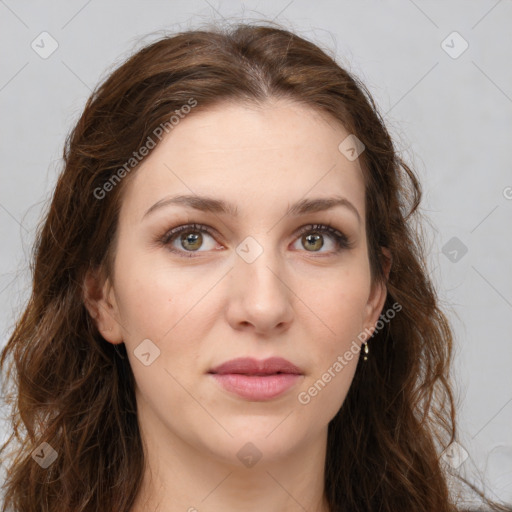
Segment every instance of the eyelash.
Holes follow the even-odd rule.
[[[353,245],[346,235],[335,228],[328,224],[311,224],[301,227],[296,234],[297,238],[309,232],[324,233],[331,235],[337,247],[334,253],[338,253],[345,249],[350,249]],[[175,240],[180,233],[197,231],[201,232],[205,232],[214,238],[216,234],[211,228],[205,225],[194,223],[179,226],[168,231],[158,240],[162,245],[169,246]],[[178,251],[172,248],[171,251],[180,255],[187,254],[185,257],[196,257],[193,251]],[[305,251],[314,254],[316,251]]]

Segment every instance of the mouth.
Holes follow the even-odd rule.
[[[240,358],[228,361],[214,368],[208,372],[223,389],[244,399],[252,401],[264,401],[276,398],[295,386],[304,376],[302,370],[286,359],[274,357],[261,361],[250,358]]]
[[[261,361],[251,358],[239,358],[228,361],[210,370],[209,373],[218,375],[233,374],[237,374],[257,376],[264,376],[282,374],[303,375],[302,370],[286,359],[278,357],[273,357]]]

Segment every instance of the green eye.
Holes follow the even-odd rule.
[[[319,224],[317,225],[311,225],[303,227],[300,232],[301,236],[301,242],[306,249],[308,247],[313,250],[308,250],[308,252],[318,252],[324,245],[324,237],[326,233],[334,242],[336,247],[335,251],[339,251],[343,249],[347,249],[351,247],[351,243],[345,235],[333,227],[328,225]]]
[[[214,231],[207,226],[193,223],[176,227],[167,232],[160,241],[164,246],[169,246],[171,251],[187,257],[194,257],[194,253],[206,252],[210,250],[215,250],[216,244]],[[344,249],[349,249],[352,245],[348,238],[343,233],[329,225],[320,224],[303,226],[297,234],[303,248],[305,248],[306,252],[322,254],[332,252],[337,253]],[[326,238],[330,238],[333,245],[332,251],[320,251],[325,245]],[[209,237],[211,239],[210,246],[201,251]]]

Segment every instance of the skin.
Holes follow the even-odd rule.
[[[386,299],[385,283],[371,281],[365,226],[364,178],[358,160],[349,161],[337,148],[350,133],[324,114],[290,101],[271,100],[259,107],[228,103],[186,116],[143,161],[126,187],[121,208],[114,275],[100,283],[90,274],[85,282],[90,298],[88,308],[104,338],[112,344],[125,343],[136,382],[137,407],[147,464],[142,489],[131,512],[151,510],[180,511],[328,511],[323,492],[328,423],[341,407],[353,379],[359,353],[306,405],[299,402],[298,393],[306,391],[347,351],[362,331],[375,325]],[[259,359],[282,356],[301,368],[304,374],[296,385],[279,397],[265,402],[245,400],[221,388],[207,372],[218,364],[243,355]],[[145,211],[162,198],[178,194],[208,195],[234,203],[240,212],[238,217],[172,205],[158,209],[143,219]],[[297,216],[285,215],[288,207],[301,199],[332,197],[335,193],[348,199],[358,211],[361,220],[346,206]],[[167,246],[157,241],[170,229],[190,223],[201,223],[215,229],[215,236],[202,232],[202,244],[181,244],[179,236]],[[328,233],[320,233],[321,243],[309,242],[296,230],[309,224],[329,224],[346,235],[353,244],[336,252],[336,240]],[[264,251],[250,264],[235,251],[248,235],[254,238]],[[150,339],[161,353],[148,367],[133,353],[144,339]],[[246,467],[236,455],[250,441],[263,456],[251,467]],[[181,254],[170,252],[170,244]]]

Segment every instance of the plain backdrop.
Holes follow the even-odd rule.
[[[422,212],[430,219],[428,251],[431,274],[456,333],[456,351],[454,364],[460,431],[456,456],[465,459],[456,470],[468,476],[484,473],[490,494],[512,502],[512,262],[512,165],[512,4],[510,0],[472,1],[332,1],[282,0],[241,2],[233,0],[160,1],[62,0],[48,2],[0,0],[0,177],[0,323],[0,346],[5,344],[30,293],[29,261],[34,234],[44,203],[50,199],[61,164],[61,156],[65,137],[76,121],[93,87],[114,67],[142,45],[168,33],[199,27],[216,20],[255,22],[271,18],[334,53],[339,63],[364,81],[371,92],[401,153],[421,177],[424,193]]]

